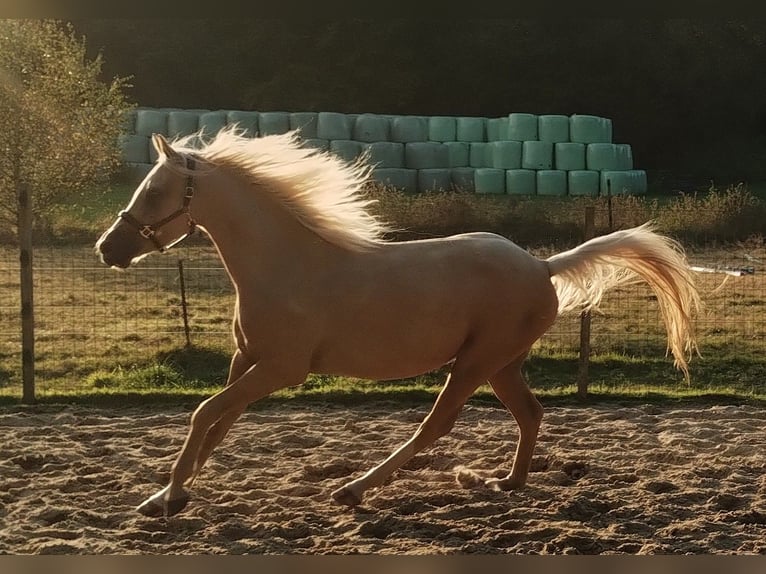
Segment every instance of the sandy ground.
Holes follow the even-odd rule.
[[[461,464],[487,477],[510,470],[517,435],[515,423],[501,407],[467,406],[452,433],[415,458],[382,487],[369,492],[362,506],[352,510],[333,504],[329,492],[383,459],[412,433],[429,407],[397,408],[383,403],[344,407],[298,404],[261,406],[247,412],[215,454],[193,489],[193,500],[183,513],[170,519],[149,519],[134,513],[134,507],[162,485],[186,433],[189,409],[106,409],[79,407],[6,408],[0,411],[0,554],[180,554],[229,553],[306,554],[625,553],[629,554],[706,553],[766,554],[766,410],[749,406],[708,406],[692,408],[626,407],[548,408],[527,488],[511,493],[495,492],[472,483],[456,470]]]

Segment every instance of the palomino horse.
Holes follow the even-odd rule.
[[[450,431],[466,400],[485,381],[517,421],[520,434],[512,470],[506,477],[487,481],[489,487],[505,490],[524,486],[544,411],[522,376],[521,366],[534,342],[542,336],[561,312],[597,306],[604,290],[639,276],[653,288],[659,302],[676,366],[688,376],[686,356],[695,349],[691,317],[700,300],[680,245],[644,225],[600,237],[541,261],[502,236],[486,233],[471,233],[436,239],[401,242],[385,241],[386,226],[367,210],[369,202],[361,192],[370,170],[360,162],[350,166],[331,155],[302,147],[295,133],[250,139],[230,127],[196,150],[187,137],[172,144],[158,134],[152,139],[160,158],[136,190],[128,206],[95,245],[105,265],[123,269],[155,249],[162,250],[184,238],[197,225],[212,239],[237,292],[232,332],[236,343],[226,387],[201,403],[191,417],[189,433],[172,468],[169,484],[136,509],[147,516],[175,515],[188,503],[187,490],[212,452],[249,404],[287,386],[300,385],[310,372],[380,380],[411,377],[452,363],[450,373],[432,408],[412,437],[380,464],[331,493],[339,504],[358,506],[366,490],[379,486],[410,458]]]

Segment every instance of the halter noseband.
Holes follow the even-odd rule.
[[[129,213],[123,210],[119,213],[119,217],[134,227],[143,238],[150,240],[161,253],[193,233],[196,227],[196,222],[192,217],[190,211],[190,204],[194,194],[194,182],[193,175],[189,174],[186,178],[185,193],[183,198],[183,202],[181,207],[166,217],[152,224],[146,224],[142,223]],[[156,233],[164,226],[182,215],[186,215],[187,219],[188,229],[187,234],[168,245],[162,245],[156,237]],[[186,167],[190,170],[194,170],[195,164],[195,160],[191,157],[186,157]]]

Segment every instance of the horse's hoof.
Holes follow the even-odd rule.
[[[506,478],[500,479],[489,479],[484,482],[485,486],[490,489],[498,491],[506,491],[515,490],[520,488],[524,485],[517,484],[513,481]]]
[[[352,508],[361,504],[361,498],[355,494],[348,488],[344,486],[331,493],[332,497],[336,503],[347,506]]]
[[[188,503],[190,499],[189,495],[185,491],[181,497],[166,501],[161,497],[154,496],[148,499],[136,508],[137,512],[145,516],[153,518],[166,517],[172,516],[183,510]]]

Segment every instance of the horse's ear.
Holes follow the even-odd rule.
[[[162,134],[154,133],[152,136],[152,142],[158,154],[166,157],[172,161],[181,163],[182,161],[180,154],[173,149],[167,140]]]

